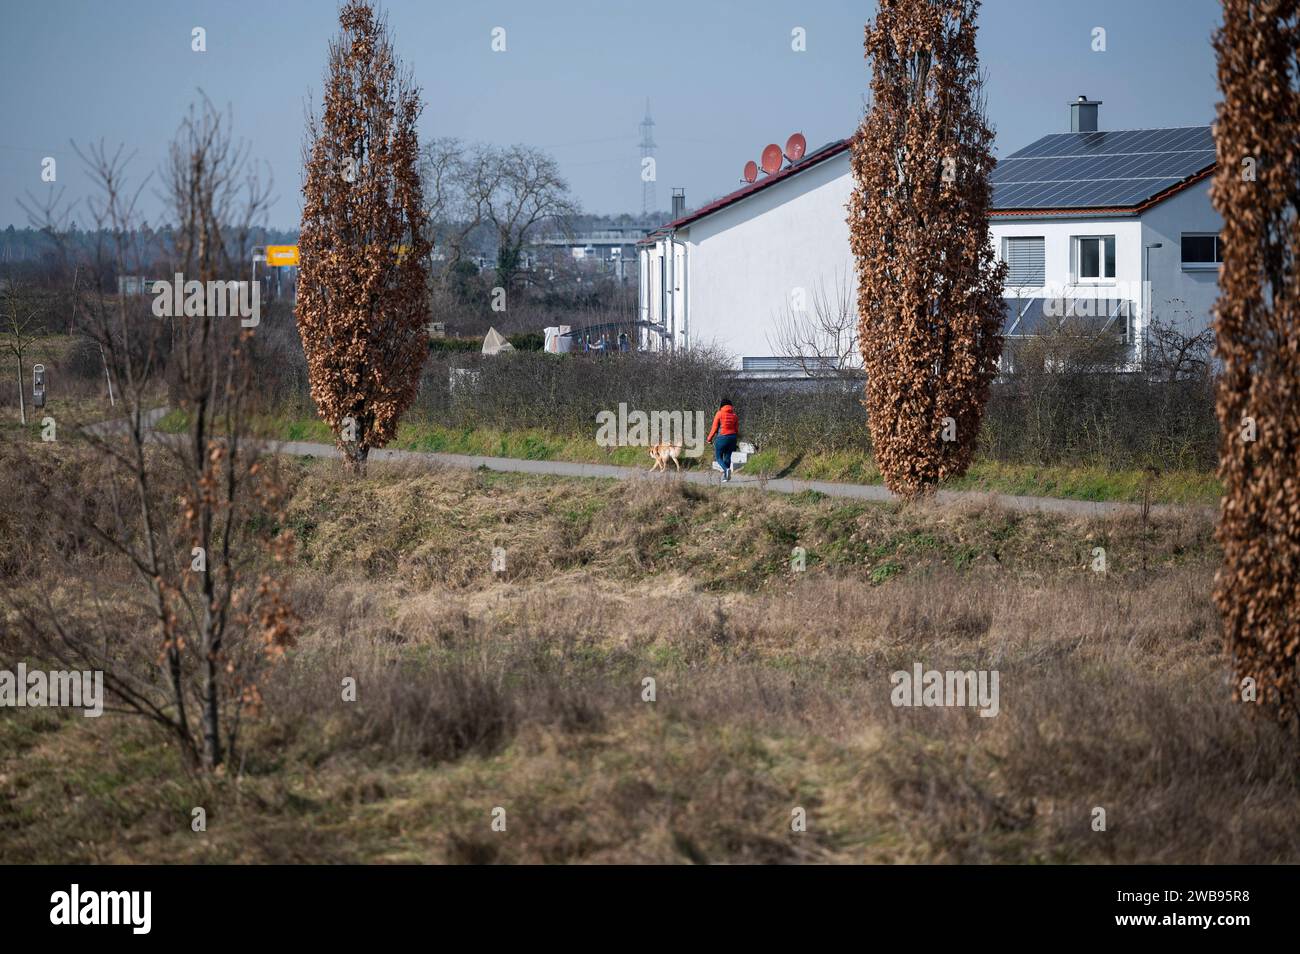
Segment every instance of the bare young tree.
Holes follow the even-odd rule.
[[[1127,351],[1125,341],[1104,319],[1078,315],[1048,316],[1044,315],[1034,333],[1018,343],[1016,350],[1018,366],[1022,372],[1067,375],[1112,373],[1123,364]]]
[[[17,281],[9,283],[4,292],[3,328],[6,349],[15,357],[16,365],[20,418],[21,424],[27,425],[25,398],[26,377],[24,361],[27,353],[33,343],[38,320],[41,310],[30,290]]]
[[[77,577],[106,560],[126,570],[87,578],[91,599],[68,602],[35,582],[4,594],[23,625],[25,645],[37,657],[104,672],[105,687],[125,710],[149,717],[172,734],[189,765],[216,771],[236,749],[243,714],[257,703],[258,672],[293,642],[299,622],[270,566],[286,556],[292,537],[267,530],[278,510],[279,487],[271,464],[248,439],[247,418],[255,388],[248,361],[254,330],[210,307],[213,288],[242,273],[250,227],[265,213],[269,193],[220,114],[205,100],[181,122],[162,181],[175,223],[174,244],[159,251],[185,282],[186,309],[160,319],[158,302],[182,290],[155,287],[156,299],[80,288],[76,304],[79,329],[101,347],[125,417],[103,423],[67,422],[91,453],[75,445],[57,456],[19,447],[15,464],[30,474],[31,510],[48,521],[46,561]],[[101,198],[87,204],[101,240],[94,256],[126,275],[140,264],[134,244],[141,190],[128,188],[129,157],[98,144],[79,151]],[[167,387],[188,427],[178,436],[155,439],[151,426]],[[78,482],[54,483],[47,476],[56,467],[93,473],[93,497]]]
[[[833,378],[861,368],[861,355],[856,337],[859,320],[851,279],[847,274],[838,274],[830,289],[823,277],[813,289],[796,289],[784,304],[768,342],[773,352],[794,362],[806,376],[813,378]]]
[[[1186,323],[1178,322],[1153,314],[1144,328],[1143,369],[1152,380],[1172,382],[1192,378],[1205,378],[1211,374],[1214,343],[1213,327],[1207,327],[1191,334]],[[1186,312],[1185,306],[1179,301],[1170,301],[1170,309]]]

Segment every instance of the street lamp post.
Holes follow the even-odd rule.
[[[1146,243],[1143,248],[1142,289],[1143,295],[1141,341],[1135,341],[1135,357],[1140,365],[1144,357],[1144,346],[1147,330],[1149,325],[1152,299],[1149,276],[1149,257],[1151,249],[1158,249],[1164,247],[1162,242]]]

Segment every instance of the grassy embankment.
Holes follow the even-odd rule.
[[[954,509],[847,503],[809,493],[787,496],[696,487],[668,479],[614,482],[375,465],[364,481],[346,479],[333,462],[296,462],[285,524],[300,542],[292,589],[307,624],[299,645],[264,681],[265,709],[246,729],[243,769],[212,780],[186,778],[165,738],[120,714],[94,720],[42,710],[0,711],[0,853],[7,861],[625,861],[1300,862],[1300,781],[1295,743],[1230,699],[1209,589],[1218,558],[1209,522],[1196,516],[1082,521],[975,506]],[[910,709],[891,706],[889,674],[918,662],[932,669],[998,669],[1001,711],[989,719],[970,709]],[[124,575],[99,561],[70,578],[29,581],[86,595]],[[1108,573],[1089,570],[1093,547],[1107,548]],[[341,702],[340,679],[357,678],[358,701]],[[208,831],[189,830],[193,806],[207,808]],[[506,574],[491,572],[492,547],[507,549]],[[791,569],[792,547],[807,549],[806,571]],[[790,830],[794,809],[807,811],[807,832]],[[507,831],[492,831],[491,811],[506,809]],[[1092,830],[1095,807],[1107,810],[1107,831]],[[656,701],[644,701],[645,678],[656,680]]]

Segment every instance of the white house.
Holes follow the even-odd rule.
[[[1220,218],[1208,201],[1215,154],[1210,126],[1098,132],[1098,103],[1082,97],[1070,104],[1071,131],[1048,135],[999,161],[994,173],[990,236],[998,256],[1008,262],[1006,335],[1031,335],[1053,314],[1094,315],[1125,340],[1137,359],[1151,315],[1194,333],[1207,327],[1217,292]],[[640,243],[640,305],[644,347],[685,348],[715,345],[733,357],[735,368],[756,375],[790,370],[797,366],[780,347],[779,322],[794,309],[808,308],[815,291],[848,282],[851,296],[855,277],[848,236],[847,205],[852,188],[848,139],[828,144],[780,170],[666,224]]]

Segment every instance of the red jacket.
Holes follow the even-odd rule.
[[[706,441],[712,441],[716,433],[721,436],[734,435],[738,434],[738,418],[732,406],[728,404],[722,406],[716,414]]]

